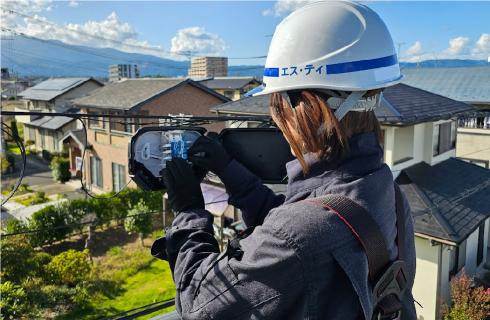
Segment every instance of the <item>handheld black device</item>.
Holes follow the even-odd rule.
[[[161,178],[161,170],[165,168],[165,161],[178,157],[179,158],[187,159],[187,151],[198,137],[206,133],[206,129],[201,127],[143,127],[137,131],[130,141],[128,150],[129,164],[129,174],[138,186],[146,190],[164,190],[165,186]],[[231,156],[260,178],[265,183],[272,183],[279,184],[287,182],[285,164],[293,159],[288,143],[277,128],[229,128],[224,130],[218,135],[224,147]],[[200,168],[194,167],[196,173],[200,172]]]

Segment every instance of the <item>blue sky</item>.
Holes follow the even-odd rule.
[[[191,50],[199,54],[223,55],[231,57],[245,57],[266,55],[269,42],[275,27],[285,15],[301,5],[298,0],[284,2],[264,1],[78,1],[53,2],[46,0],[7,2],[17,12],[24,13],[23,18],[11,13],[9,17],[14,29],[36,37],[92,46],[107,46],[128,51],[137,51],[174,58],[183,58],[170,52]],[[395,42],[400,43],[402,60],[415,61],[434,58],[454,58],[487,59],[490,54],[490,24],[488,19],[490,11],[490,2],[460,2],[446,1],[434,2],[396,1],[365,2],[383,18],[390,29]],[[244,60],[230,60],[230,64],[251,64],[264,63],[265,59],[248,59]]]

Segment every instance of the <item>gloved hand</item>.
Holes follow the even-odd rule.
[[[219,141],[216,133],[209,132],[207,136],[202,136],[198,138],[187,152],[189,160],[198,166],[202,167],[216,174],[218,174],[228,165],[231,160],[231,158]]]
[[[204,209],[204,200],[200,186],[200,182],[195,175],[190,164],[185,159],[175,158],[166,162],[166,168],[162,170],[162,177],[167,189],[168,200],[171,207],[176,215],[184,210],[195,209]]]

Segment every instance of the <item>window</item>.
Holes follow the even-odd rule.
[[[448,122],[437,125],[434,126],[433,137],[433,156],[439,155],[455,148],[456,144],[456,137],[457,129],[455,121],[451,121],[453,122]]]
[[[485,223],[482,223],[479,228],[478,240],[477,257],[477,261],[476,265],[479,266],[481,263],[483,259],[483,255],[484,239],[484,235]]]
[[[113,187],[113,191],[116,192],[120,191],[121,189],[125,187],[126,183],[126,179],[125,166],[116,163],[112,163],[112,171]]]
[[[104,122],[102,117],[90,117],[88,123],[89,128],[101,129],[105,128]],[[89,114],[90,113],[94,115],[100,114],[100,112],[92,111],[89,110]]]
[[[111,121],[110,126],[111,130],[114,131],[132,133],[132,120],[133,119],[128,116],[127,118],[115,118]],[[110,114],[118,115],[122,115],[125,113],[119,112],[114,112]]]
[[[98,187],[102,188],[103,186],[102,167],[102,163],[100,158],[94,156],[90,157],[91,184]]]

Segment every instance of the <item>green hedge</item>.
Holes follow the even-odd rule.
[[[129,212],[132,214],[142,211],[149,212],[162,212],[163,192],[149,192],[138,189],[129,188],[124,190],[116,196],[112,193],[100,195],[96,198],[79,199],[63,202],[56,205],[50,205],[34,213],[28,223],[24,224],[19,222],[10,222],[5,233],[14,233],[19,231],[32,230],[44,230],[41,232],[35,232],[28,235],[31,244],[36,247],[54,243],[52,242],[63,240],[75,232],[82,232],[86,226],[86,222],[93,221],[94,226],[99,226],[108,225],[114,221],[118,221],[121,226]],[[141,224],[138,231],[131,227],[129,228],[132,232],[136,232],[146,234],[145,229]],[[140,224],[140,220],[127,223],[134,224]],[[149,218],[141,218],[145,221]],[[141,222],[143,224],[147,224],[147,222]]]

